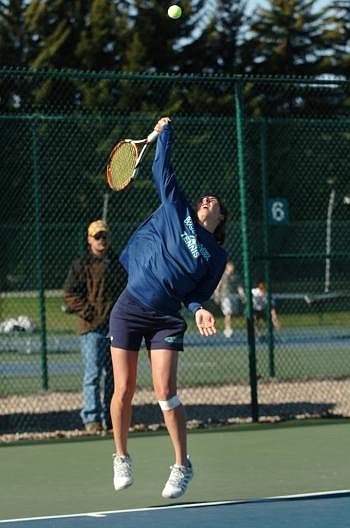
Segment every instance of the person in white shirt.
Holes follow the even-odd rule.
[[[266,319],[267,295],[266,285],[262,282],[260,282],[257,287],[251,290],[252,295],[253,313],[255,329],[255,335],[259,340],[263,339],[263,323]],[[275,299],[271,298],[271,318],[274,328],[278,331],[280,330],[281,326],[278,318],[274,300]]]

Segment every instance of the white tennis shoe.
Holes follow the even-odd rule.
[[[134,481],[133,476],[133,470],[131,457],[129,455],[125,456],[120,456],[113,453],[113,464],[114,476],[113,481],[115,490],[118,491],[126,488],[132,485]]]
[[[186,492],[188,484],[193,477],[193,468],[191,463],[189,457],[187,457],[187,466],[178,465],[176,464],[171,467],[171,472],[168,480],[162,492],[162,496],[169,499],[178,498],[182,496]]]

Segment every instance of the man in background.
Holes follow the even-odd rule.
[[[107,336],[109,327],[109,316],[116,299],[123,290],[126,284],[126,274],[117,257],[110,247],[110,234],[107,224],[102,220],[95,220],[88,226],[87,235],[87,250],[84,254],[73,261],[64,284],[64,301],[69,311],[79,316],[80,330],[80,344],[84,368],[83,390],[84,404],[80,414],[86,431],[90,433],[97,433],[105,429],[109,431],[112,427],[110,413],[110,403],[114,391],[113,374],[110,352],[110,342]]]

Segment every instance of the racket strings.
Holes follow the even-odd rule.
[[[132,178],[137,158],[137,147],[132,143],[124,143],[119,144],[112,155],[109,163],[108,172],[108,180],[111,187],[116,190],[121,190],[128,186]]]

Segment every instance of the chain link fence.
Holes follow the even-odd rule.
[[[179,366],[179,392],[187,410],[189,426],[301,417],[350,416],[350,274],[349,270],[350,210],[350,116],[349,112],[350,86],[347,82],[298,79],[113,74],[109,73],[57,72],[0,69],[1,223],[5,246],[0,256],[0,438],[83,433],[79,414],[82,404],[82,361],[80,356],[77,318],[63,310],[62,286],[72,259],[84,250],[87,224],[93,219],[105,217],[110,225],[114,250],[119,253],[136,226],[159,205],[150,176],[153,152],[147,155],[140,177],[126,194],[109,192],[104,177],[109,151],[120,137],[144,137],[161,115],[172,114],[175,131],[173,162],[181,187],[193,202],[202,191],[222,195],[230,213],[225,247],[241,275],[247,300],[233,320],[233,336],[224,335],[224,318],[219,306],[211,299],[208,304],[217,317],[217,335],[206,339],[197,334],[191,316],[184,312],[189,328]],[[135,398],[133,428],[146,429],[161,423],[161,415],[154,399],[146,351],[142,349],[139,360],[138,389]],[[262,281],[267,287],[267,306],[262,327],[256,335],[253,299],[250,292]],[[275,306],[282,328],[276,332],[271,319],[271,309]]]

